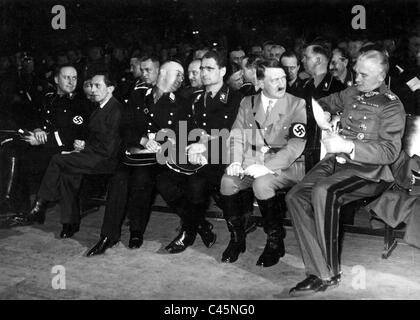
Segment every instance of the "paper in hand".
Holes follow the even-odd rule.
[[[325,130],[329,130],[331,129],[331,125],[329,121],[326,119],[324,111],[317,101],[316,100],[312,98],[312,107],[315,120],[317,124],[321,129]]]

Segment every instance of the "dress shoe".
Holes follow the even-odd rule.
[[[132,232],[131,234],[130,232],[130,237],[128,247],[131,249],[137,249],[141,247],[143,243],[143,237],[141,233],[137,232]]]
[[[61,238],[71,238],[75,233],[79,231],[79,224],[63,224],[63,227],[61,232],[60,235]]]
[[[206,247],[209,248],[216,242],[217,235],[211,230],[213,229],[213,225],[209,222],[206,220],[198,226],[197,231]]]
[[[311,294],[318,292],[322,292],[326,290],[330,287],[334,287],[338,285],[340,281],[341,277],[340,275],[335,276],[328,280],[323,280],[318,277],[314,275],[309,275],[306,279],[299,283],[293,288],[288,292],[292,296],[301,296]]]
[[[112,241],[110,238],[101,236],[99,241],[87,252],[86,256],[89,257],[102,254],[109,248],[113,247],[114,246],[119,242],[117,241]]]
[[[45,215],[47,207],[47,201],[40,199],[38,199],[26,218],[27,222],[32,223],[44,224],[45,220]]]
[[[179,253],[183,251],[189,246],[193,244],[195,240],[196,234],[191,233],[184,230],[181,230],[181,231],[175,239],[167,246],[165,248],[168,252],[172,254]]]
[[[265,247],[256,264],[257,266],[268,267],[272,266],[278,263],[279,259],[284,256],[285,252],[285,249],[283,239],[279,238],[268,237]]]

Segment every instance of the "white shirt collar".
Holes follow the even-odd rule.
[[[273,106],[275,105],[278,99],[273,99],[266,97],[263,93],[262,91],[261,96],[262,103],[264,110],[265,113],[267,110],[268,104],[269,106],[269,101],[272,100],[273,102]]]
[[[111,99],[112,95],[110,95],[106,100],[99,105],[99,108],[101,109],[105,106],[106,102],[107,104],[110,99]]]

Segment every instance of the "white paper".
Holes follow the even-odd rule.
[[[331,129],[331,125],[327,120],[325,116],[324,110],[322,108],[316,100],[312,98],[312,108],[315,120],[318,126],[323,130],[327,130]]]
[[[419,89],[420,89],[420,80],[416,77],[413,78],[405,84],[407,84],[410,88],[412,92],[413,90],[413,92]]]

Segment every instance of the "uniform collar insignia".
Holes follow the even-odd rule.
[[[169,99],[173,102],[175,102],[175,97],[174,93],[171,92],[169,95]]]
[[[152,91],[152,88],[149,88],[146,93],[146,96],[150,95]]]
[[[229,92],[229,88],[228,87],[225,93],[225,91],[221,91],[220,94],[220,101],[223,103],[227,103],[228,99]]]
[[[390,93],[385,93],[385,96],[389,99],[393,101],[397,99],[398,98],[394,95]]]

